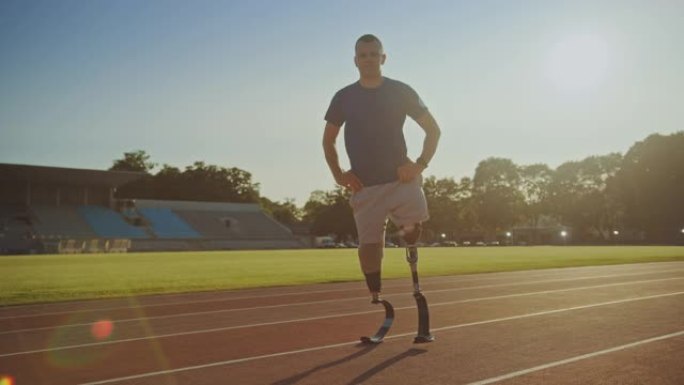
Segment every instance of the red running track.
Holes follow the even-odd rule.
[[[34,384],[346,384],[684,384],[684,261],[423,278],[421,284],[430,306],[432,328],[437,340],[430,344],[413,345],[417,316],[409,279],[384,281],[384,298],[393,303],[397,318],[384,343],[376,346],[359,345],[358,337],[375,331],[384,317],[381,307],[370,304],[363,282],[252,290],[153,296],[108,300],[17,306],[0,308],[0,374],[13,377],[16,385]],[[100,320],[112,321],[112,333],[99,339],[91,333],[92,324]]]

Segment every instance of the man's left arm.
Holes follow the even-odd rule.
[[[426,168],[436,152],[437,147],[441,133],[441,131],[436,121],[429,111],[427,111],[416,120],[417,124],[425,131],[425,138],[423,144],[422,152],[415,162],[408,162],[400,167],[398,170],[399,179],[403,182],[410,182]]]
[[[416,120],[420,127],[424,130],[426,135],[423,144],[423,148],[421,153],[415,162],[426,168],[433,157],[436,151],[441,132],[440,128],[434,118],[428,110],[426,113]]]

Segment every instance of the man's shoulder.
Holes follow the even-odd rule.
[[[412,90],[412,87],[406,83],[402,81],[390,78],[385,77],[385,82],[386,80],[387,84],[393,88],[404,90]]]
[[[336,96],[342,96],[354,92],[354,90],[358,89],[358,82],[354,82],[342,88],[336,92]]]

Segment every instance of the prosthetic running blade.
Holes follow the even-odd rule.
[[[369,337],[367,336],[360,337],[361,342],[365,344],[377,344],[381,343],[391,327],[394,320],[394,310],[392,305],[387,301],[381,299],[372,303],[378,304],[382,304],[385,309],[385,317],[384,321],[381,326],[378,330],[374,335]]]
[[[415,292],[414,297],[416,301],[418,312],[418,331],[417,335],[414,339],[414,343],[426,343],[434,341],[434,336],[432,336],[430,332],[429,319],[429,312],[427,303],[426,299],[421,292]]]
[[[428,343],[434,341],[434,336],[430,334],[429,317],[429,311],[427,301],[420,289],[417,269],[418,255],[417,248],[413,245],[409,245],[406,250],[406,258],[409,263],[411,270],[414,289],[413,295],[416,301],[418,313],[418,330],[417,335],[414,339],[414,343]]]

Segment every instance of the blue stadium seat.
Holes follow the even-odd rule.
[[[86,220],[98,236],[108,238],[121,238],[140,239],[149,237],[143,229],[134,226],[126,222],[123,217],[116,212],[107,208],[99,206],[79,206],[78,211]]]
[[[148,221],[151,228],[157,237],[162,238],[201,238],[201,235],[188,224],[179,217],[169,208],[151,208],[139,208],[137,211]]]

